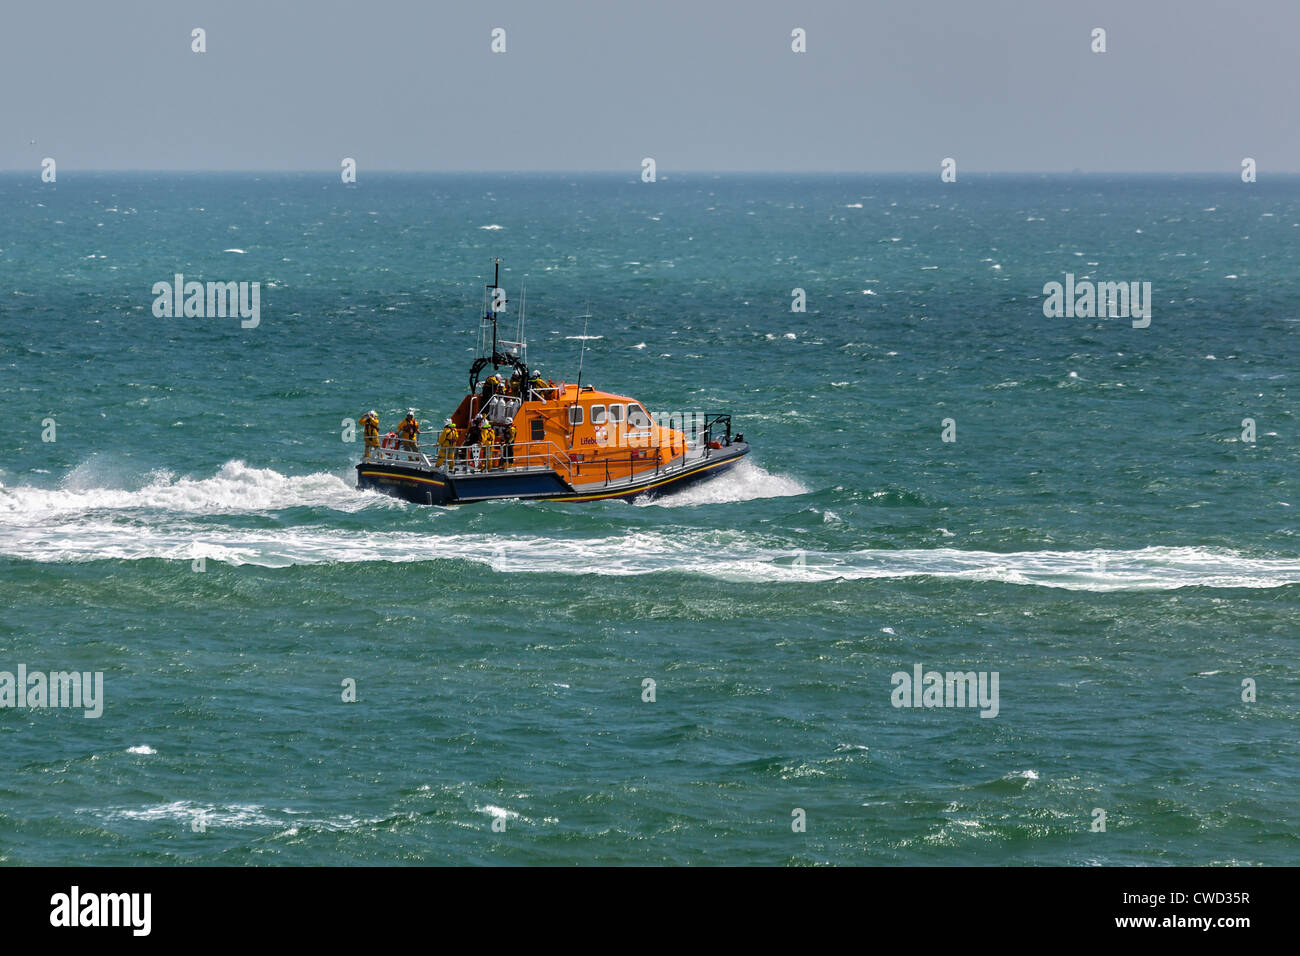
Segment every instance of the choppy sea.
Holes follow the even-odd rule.
[[[69,708],[0,707],[0,862],[11,864],[673,863],[678,864],[1286,864],[1300,851],[1300,538],[1295,376],[1300,365],[1300,178],[1119,177],[689,176],[367,176],[347,187],[334,175],[90,175],[61,171],[58,183],[0,175],[0,670],[102,672],[102,717]],[[343,423],[374,407],[387,427],[412,405],[433,432],[463,394],[492,257],[516,307],[525,275],[530,356],[549,378],[576,377],[584,314],[591,314],[582,381],[633,395],[655,411],[731,411],[754,453],[731,475],[654,501],[418,507],[357,490]],[[1152,283],[1151,320],[1043,316],[1044,284],[1076,280]],[[154,316],[154,283],[186,280],[260,283],[260,320]],[[998,708],[896,706],[895,673],[997,673]]]

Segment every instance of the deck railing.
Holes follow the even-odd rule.
[[[399,439],[397,447],[385,447],[381,444],[376,446],[367,444],[363,452],[363,461],[403,464],[407,464],[432,469],[434,465],[429,456],[422,451],[417,444]]]
[[[466,474],[495,471],[513,471],[543,468],[565,473],[572,479],[573,471],[569,456],[552,441],[515,442],[509,445],[498,443],[489,446],[490,460],[484,461],[484,445],[460,445],[445,449],[440,448],[435,467],[442,467],[450,474]]]
[[[591,458],[577,457],[549,440],[516,442],[509,446],[499,443],[490,445],[490,459],[485,461],[483,446],[475,444],[432,448],[400,440],[397,448],[367,447],[365,461],[413,467],[425,470],[439,470],[455,475],[547,469],[566,477],[570,482],[603,478],[606,484],[630,478],[639,465],[642,471],[652,465],[656,474],[670,474],[699,460],[711,457],[710,441],[715,430],[725,430],[726,441],[730,441],[730,416],[719,415],[706,418],[701,443],[688,441],[683,445],[629,448],[626,455],[617,457],[597,455]],[[625,471],[615,477],[614,470]]]
[[[442,471],[452,475],[469,475],[543,469],[552,470],[572,482],[604,479],[607,485],[628,477],[639,465],[642,471],[652,465],[656,474],[671,473],[690,464],[692,459],[685,449],[673,457],[666,457],[662,448],[649,448],[637,451],[630,450],[626,456],[578,459],[550,441],[515,442],[507,459],[502,444],[492,444],[490,461],[484,462],[482,445],[461,445],[444,449],[439,447],[436,454],[430,450],[403,448],[396,449],[370,448],[371,455],[364,461]]]

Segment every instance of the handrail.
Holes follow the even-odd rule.
[[[712,439],[712,426],[721,424],[725,426],[725,441],[726,445],[731,445],[732,421],[731,413],[706,413],[703,430],[704,436],[705,454],[708,458],[710,450],[709,443]]]
[[[488,400],[499,397],[524,401],[545,401],[549,399],[539,398],[535,399],[521,393],[514,392],[508,389],[493,392],[488,396]],[[561,393],[565,390],[559,385],[536,388],[525,382],[523,390],[530,394],[549,393]],[[482,402],[481,388],[470,394],[477,400]]]
[[[390,462],[420,462],[429,469],[436,467],[427,454],[421,451],[418,447],[410,447],[408,440],[400,439],[397,448],[385,447],[378,445],[367,445],[363,454],[363,461]]]
[[[451,449],[450,473],[486,471],[506,471],[534,467],[548,467],[554,470],[562,469],[572,479],[573,471],[569,456],[550,440],[509,443],[512,449],[511,464],[503,466],[499,464],[501,443],[495,442],[490,446],[493,450],[493,466],[488,469],[482,469],[478,456],[481,445],[474,443],[460,443]]]

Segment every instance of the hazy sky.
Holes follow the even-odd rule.
[[[1300,0],[1125,0],[1082,3],[1055,0],[651,1],[642,3],[527,0],[520,2],[187,0],[4,0],[0,20],[0,169],[38,172],[42,157],[55,157],[61,178],[76,169],[337,170],[342,157],[355,157],[361,170],[625,170],[637,174],[642,157],[655,157],[661,175],[677,170],[936,171],[944,156],[957,158],[959,171],[1238,171],[1242,157],[1256,158],[1260,173],[1300,170]],[[1092,28],[1107,30],[1107,53],[1090,52]],[[206,29],[207,53],[190,52],[193,27]],[[807,30],[807,53],[791,52],[791,29]],[[490,52],[492,28],[506,29],[506,53]]]

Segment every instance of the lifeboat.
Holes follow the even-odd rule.
[[[544,379],[528,362],[522,297],[514,341],[500,338],[497,317],[507,303],[499,283],[499,260],[495,260],[493,284],[486,286],[484,316],[480,324],[478,356],[470,367],[467,392],[449,417],[450,427],[427,422],[420,438],[367,446],[357,469],[357,486],[421,504],[447,505],[509,498],[583,502],[657,495],[714,477],[728,470],[750,451],[742,435],[733,433],[730,413],[679,412],[655,416],[635,397],[582,384],[581,363],[576,383]]]

